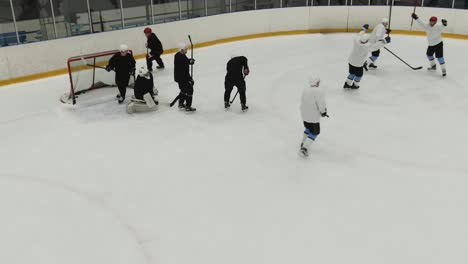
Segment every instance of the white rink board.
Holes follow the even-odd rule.
[[[346,7],[340,6],[324,7],[303,7],[250,11],[219,15],[169,23],[153,25],[152,27],[163,43],[166,49],[175,48],[180,41],[187,41],[187,35],[191,34],[195,43],[203,42],[244,35],[295,30],[318,29],[335,29],[360,28],[364,23],[375,24],[384,16],[388,16],[388,7],[375,6],[371,7],[365,6]],[[0,48],[0,80],[7,79],[64,68],[66,59],[73,56],[118,48],[120,43],[126,43],[137,54],[145,54],[145,38],[142,32],[144,27],[135,28],[35,43],[24,45]],[[422,19],[434,15],[447,18],[449,22],[447,33],[468,34],[468,10],[429,8],[417,8]],[[392,29],[409,30],[411,22],[410,15],[412,11],[412,7],[393,7]],[[421,30],[415,24],[412,30]]]

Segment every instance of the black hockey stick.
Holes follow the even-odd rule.
[[[107,70],[106,69],[106,67],[98,66],[99,65],[86,64],[87,66],[92,67],[103,69]]]
[[[389,17],[389,22],[388,29],[391,29],[391,25],[392,13],[392,9],[394,4],[394,0],[390,0],[390,4]]]
[[[170,103],[170,107],[173,107],[178,100],[180,99],[180,95],[177,95],[174,100]]]
[[[419,70],[423,68],[422,66],[418,67],[413,67],[410,65],[405,61],[398,56],[386,47],[383,48],[386,50],[394,56],[405,64],[413,70]]]
[[[414,10],[413,8],[413,13],[411,14],[415,14],[416,12],[417,2],[419,1],[416,0],[415,3]],[[413,25],[414,21],[414,17],[413,19],[412,17],[410,30],[412,30]]]
[[[231,105],[235,100],[239,92],[237,91],[234,97],[230,102]]]
[[[193,62],[193,45],[192,40],[190,35],[188,35],[189,40],[191,45],[191,59]],[[191,64],[191,75],[190,73],[192,80],[193,78],[193,64]]]

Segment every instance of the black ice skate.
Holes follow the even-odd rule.
[[[120,99],[121,97],[120,93],[119,95],[118,93],[116,96],[116,99]]]
[[[444,78],[447,74],[446,69],[443,69],[442,71],[442,75]]]
[[[184,110],[186,108],[185,104],[181,103],[179,103],[178,106],[179,110]]]
[[[224,106],[227,111],[230,107],[230,103],[228,102],[224,102]]]
[[[247,107],[244,103],[241,107],[243,112],[244,112],[248,111],[249,107],[248,109],[248,105]]]
[[[122,104],[125,100],[125,98],[123,97],[119,97],[118,102],[120,104]]]
[[[186,106],[185,111],[188,112],[195,112],[196,110],[197,109],[190,106]]]
[[[343,88],[348,89],[353,89],[351,88],[355,85],[351,85],[351,86],[347,83],[349,82],[345,82],[344,86],[343,87]]]
[[[363,66],[363,68],[366,70],[364,71],[368,71],[368,66],[367,61],[366,61]]]
[[[431,66],[426,69],[430,71],[435,71],[437,67],[436,66],[435,64]]]
[[[371,63],[367,66],[370,68],[377,69],[377,66],[373,63]]]
[[[309,155],[308,150],[306,148],[302,147],[301,146],[300,152],[301,156],[306,157],[310,156]]]
[[[158,66],[155,68],[160,69],[165,69],[165,67],[163,66]]]

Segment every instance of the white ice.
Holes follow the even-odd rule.
[[[318,34],[258,39],[195,50],[195,86],[194,105],[199,111],[191,116],[166,105],[179,93],[172,79],[172,55],[164,57],[168,69],[156,73],[156,85],[160,92],[161,106],[157,112],[129,115],[113,99],[117,91],[108,89],[90,94],[96,101],[72,107],[59,103],[58,98],[68,90],[68,76],[62,76],[0,88],[0,263],[11,264],[221,264],[312,264],[361,264],[468,263],[468,165],[467,122],[468,108],[467,41],[445,39],[448,76],[442,79],[440,72],[413,71],[383,50],[378,70],[366,72],[359,91],[344,91],[342,87],[347,75],[347,60],[353,38],[351,34]],[[310,159],[300,158],[298,150],[303,130],[299,113],[300,94],[310,75],[319,76],[326,91],[330,118],[322,121],[322,133],[312,147]],[[227,113],[223,106],[225,64],[233,52],[248,56],[252,74],[247,77],[249,113],[241,113],[238,100]],[[393,36],[393,41],[388,47],[414,66],[427,66],[425,37]]]

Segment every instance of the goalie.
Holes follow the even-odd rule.
[[[136,112],[144,112],[153,111],[157,109],[158,102],[155,98],[158,92],[156,89],[154,91],[154,82],[153,75],[149,72],[147,68],[141,67],[139,70],[137,80],[136,78],[134,89],[134,98],[132,98],[130,103],[127,106],[127,112],[130,114]]]

